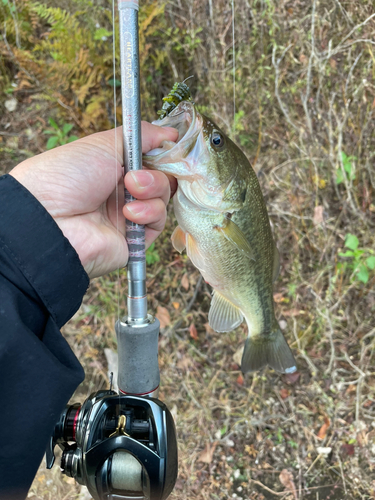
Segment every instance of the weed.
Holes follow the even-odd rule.
[[[46,146],[47,150],[53,149],[54,147],[67,144],[73,142],[79,138],[75,135],[70,135],[70,132],[74,126],[73,124],[64,123],[60,126],[50,117],[48,120],[52,128],[44,131],[44,134],[50,135]]]
[[[350,233],[346,235],[344,246],[349,249],[345,252],[339,252],[339,256],[347,258],[347,261],[338,265],[338,269],[344,272],[347,268],[351,273],[351,281],[359,280],[365,284],[368,283],[370,272],[375,269],[375,252],[371,249],[362,249],[358,248],[359,244],[358,238],[354,235]]]
[[[336,184],[340,184],[344,182],[344,175],[346,176],[347,180],[351,181],[352,180],[356,179],[354,162],[358,159],[354,156],[349,156],[349,157],[343,152],[341,152],[341,158],[344,171],[344,174],[341,168],[337,168],[336,175]]]
[[[149,265],[151,265],[155,263],[160,261],[160,257],[159,254],[155,248],[155,243],[153,242],[147,250],[146,253],[146,263]]]

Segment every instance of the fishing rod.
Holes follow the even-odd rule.
[[[173,419],[166,405],[157,399],[160,379],[158,360],[158,339],[160,327],[159,321],[147,312],[145,241],[145,227],[126,220],[126,238],[129,250],[128,270],[127,315],[117,322],[115,327],[118,345],[118,395],[112,388],[94,393],[82,404],[68,405],[61,415],[49,443],[46,453],[47,468],[51,468],[55,460],[54,448],[57,444],[62,449],[61,468],[63,473],[76,479],[78,483],[86,486],[95,500],[165,500],[173,490],[177,475],[177,440]],[[125,172],[142,169],[138,20],[139,0],[118,0],[120,35],[121,87],[123,126],[124,160]],[[125,203],[133,201],[133,197],[125,189]]]

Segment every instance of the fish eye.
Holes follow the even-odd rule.
[[[224,139],[222,135],[219,132],[215,131],[212,134],[211,138],[211,142],[214,147],[219,148],[217,147],[222,147],[224,143]]]

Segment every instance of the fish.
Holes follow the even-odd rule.
[[[279,373],[293,373],[297,370],[295,359],[275,317],[273,295],[273,284],[279,274],[280,264],[279,253],[272,235],[268,214],[257,176],[244,153],[212,120],[199,112],[192,100],[180,100],[166,116],[153,122],[156,126],[177,128],[179,135],[176,142],[166,141],[143,156],[143,166],[175,176],[179,185],[173,199],[174,211],[178,224],[172,235],[173,246],[180,253],[186,249],[187,255],[206,281],[214,289],[207,322],[217,332],[231,332],[245,320],[248,327],[248,335],[244,348],[241,365],[242,373],[257,371],[268,365]]]

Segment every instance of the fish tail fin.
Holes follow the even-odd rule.
[[[268,365],[276,371],[283,373],[293,373],[297,370],[295,360],[291,350],[279,328],[266,339],[262,336],[248,337],[246,341],[242,358],[241,369],[243,373],[256,371]]]

